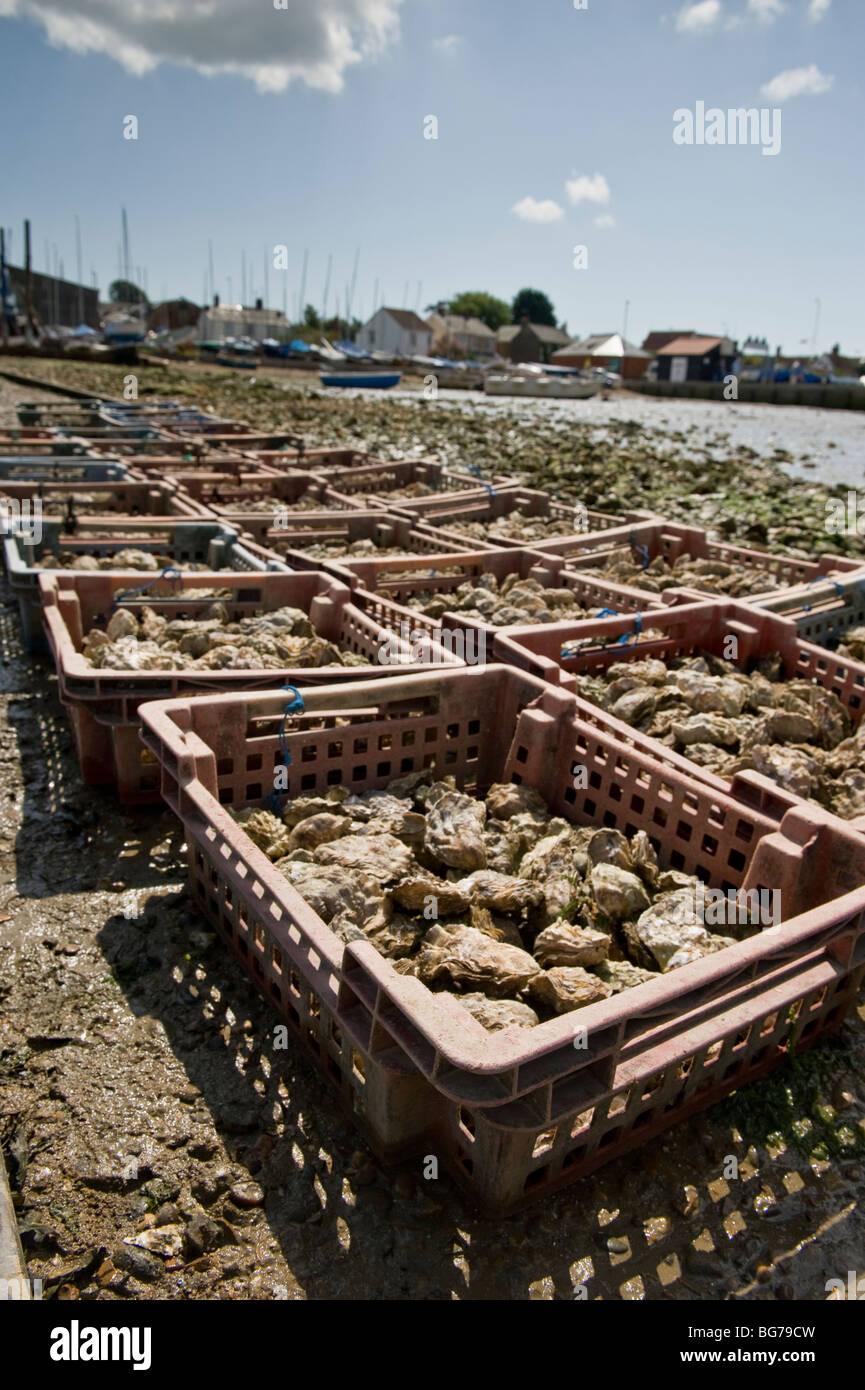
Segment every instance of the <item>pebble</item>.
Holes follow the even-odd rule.
[[[239,1208],[246,1209],[264,1206],[265,1194],[263,1188],[256,1182],[241,1182],[233,1185],[229,1193],[230,1200]]]

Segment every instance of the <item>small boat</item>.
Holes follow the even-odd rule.
[[[401,379],[401,372],[381,372],[355,370],[351,371],[327,372],[319,373],[322,386],[346,388],[389,389],[396,386]]]
[[[216,360],[219,365],[236,368],[253,369],[260,365],[258,344],[254,340],[243,337],[225,339],[220,350],[217,355]]]
[[[564,370],[547,370],[534,364],[520,364],[511,370],[490,372],[484,377],[483,388],[485,393],[492,395],[517,396],[552,399],[586,399],[598,394],[602,387],[602,382],[584,378]]]

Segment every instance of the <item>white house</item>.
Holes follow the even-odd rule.
[[[222,341],[230,337],[248,337],[256,339],[273,338],[286,334],[288,325],[282,311],[263,308],[260,301],[255,307],[228,304],[205,307],[200,314],[198,327],[199,339],[203,341]]]
[[[432,329],[413,311],[409,310],[381,307],[358,332],[356,338],[356,345],[365,351],[380,351],[402,356],[429,355],[432,341]]]

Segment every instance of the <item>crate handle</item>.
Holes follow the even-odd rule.
[[[171,584],[175,585],[180,582],[182,575],[180,570],[172,566],[166,566],[156,578],[144,586],[118,593],[111,605],[112,610],[117,607],[121,601],[128,599],[147,592],[162,579],[168,580]]]

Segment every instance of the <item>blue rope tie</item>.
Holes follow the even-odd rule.
[[[171,584],[176,585],[182,577],[180,569],[168,565],[159,575],[147,584],[137,588],[118,593],[111,606],[113,610],[122,601],[147,592],[162,579],[168,580]]]
[[[467,472],[478,478],[491,496],[497,495],[496,491],[492,485],[488,483],[481,477],[481,473],[479,465],[467,465]]]
[[[294,699],[285,706],[278,736],[282,765],[286,768],[291,766],[292,761],[287,742],[286,725],[289,716],[294,713],[303,713],[305,708],[303,698],[295,686],[287,685],[282,688],[293,693]],[[267,803],[278,817],[281,813],[283,803],[286,793],[281,798],[275,789],[267,799]]]
[[[632,532],[629,536],[629,544],[632,550],[642,561],[642,568],[647,568],[650,563],[650,557],[647,547],[639,545],[635,533]]]
[[[634,617],[633,636],[638,637],[642,630],[642,616],[639,611]],[[626,632],[618,639],[616,645],[627,645],[631,634]]]
[[[605,607],[596,614],[596,618],[602,618],[608,616],[618,616],[618,611],[608,607]]]
[[[806,582],[806,587],[821,583],[830,584],[834,589],[837,596],[844,596],[844,586],[839,581],[823,576],[818,576]]]

